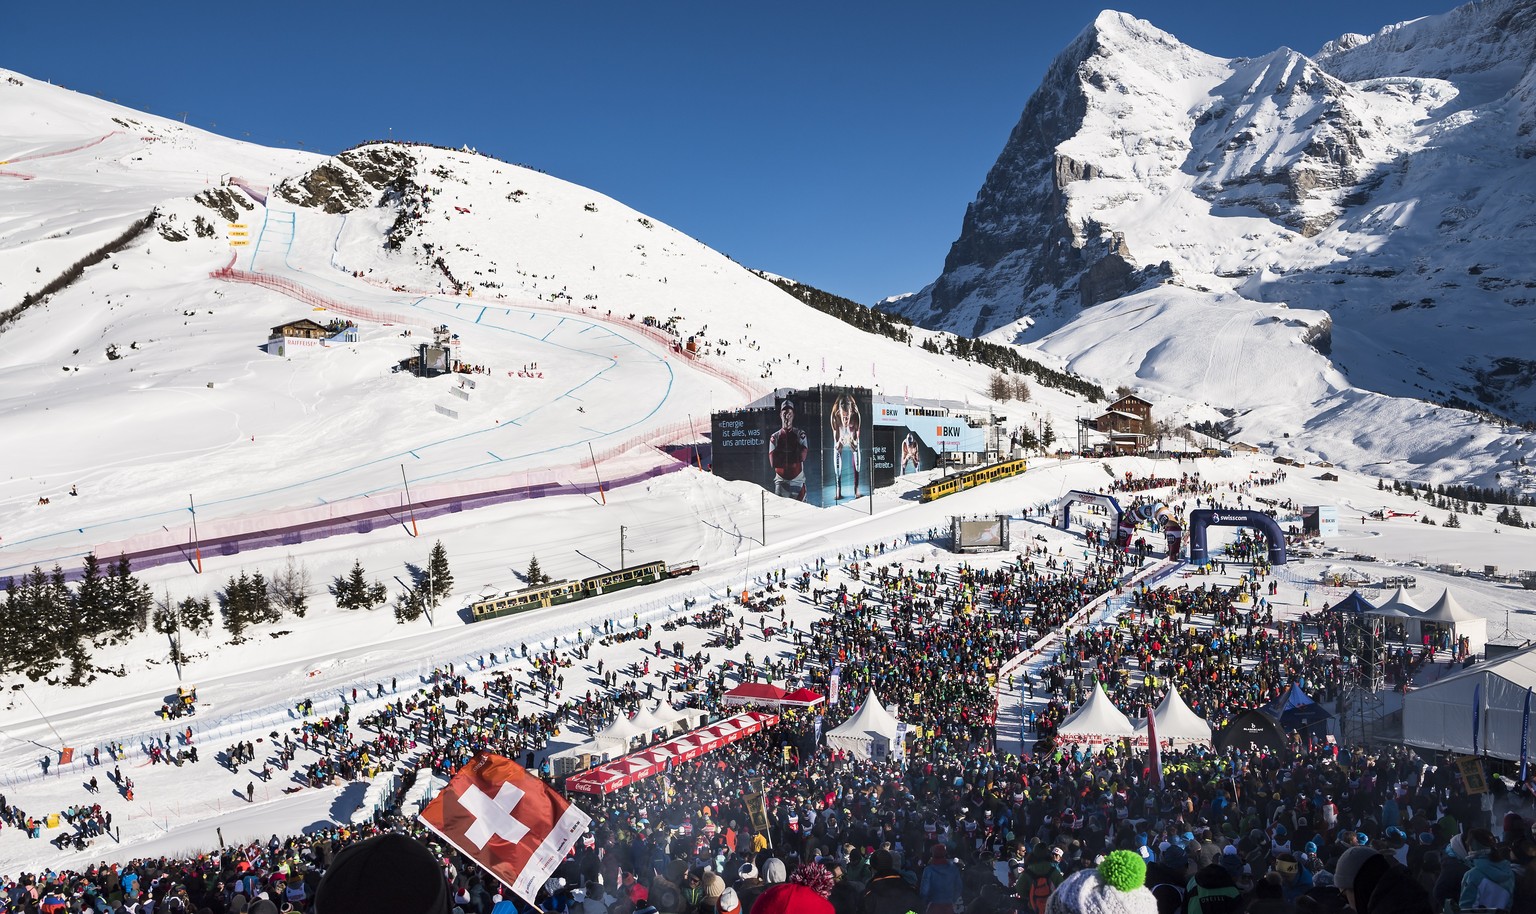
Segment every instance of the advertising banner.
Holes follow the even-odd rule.
[[[874,485],[878,488],[893,484],[898,477],[932,469],[938,464],[938,454],[914,431],[905,426],[877,425],[873,428],[875,444],[872,450],[872,470]]]
[[[830,506],[869,495],[871,482],[870,468],[873,422],[871,393],[868,389],[824,386],[813,391],[820,401],[821,431],[819,438],[823,453],[820,461],[821,489],[813,503]]]

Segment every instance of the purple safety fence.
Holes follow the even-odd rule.
[[[203,555],[235,555],[247,550],[297,544],[340,535],[365,533],[393,524],[407,525],[413,516],[418,521],[488,506],[557,495],[598,495],[597,482],[546,481],[498,489],[423,500],[396,508],[381,507],[278,528],[247,531],[202,539],[200,544]],[[135,570],[180,562],[196,564],[195,544],[187,542],[121,553]],[[605,491],[650,480],[689,467],[684,462],[667,462],[606,481],[602,484]],[[20,576],[0,576],[0,590],[15,580],[20,585]],[[68,580],[77,580],[83,572],[79,568],[65,573]],[[117,553],[103,559],[116,561]]]

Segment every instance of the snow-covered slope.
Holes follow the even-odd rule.
[[[1310,57],[1286,48],[1255,59],[1221,60],[1196,51],[1152,25],[1121,13],[1103,12],[1053,63],[967,213],[942,275],[923,291],[881,305],[929,326],[1031,343],[1066,357],[1076,370],[1116,379],[1105,362],[1082,354],[1102,345],[1125,351],[1115,367],[1156,395],[1204,401],[1232,412],[1247,438],[1274,438],[1307,427],[1305,446],[1319,454],[1346,451],[1362,417],[1354,406],[1375,395],[1467,405],[1525,422],[1536,420],[1536,362],[1530,355],[1536,272],[1528,253],[1536,246],[1536,69],[1536,7],[1521,0],[1490,0],[1365,36],[1347,35]],[[1181,336],[1256,332],[1276,317],[1289,331],[1273,353],[1307,342],[1316,352],[1234,380],[1168,361],[1184,357]],[[1500,464],[1477,453],[1499,429],[1491,423],[1463,449],[1429,449],[1454,460],[1430,475],[1494,471]],[[1372,406],[1372,414],[1424,414],[1444,438],[1457,436],[1467,417],[1407,402]],[[1139,319],[1133,333],[1105,303],[1128,297],[1167,319]],[[1429,452],[1406,441],[1374,455],[1408,470]],[[1297,408],[1284,423],[1254,412],[1256,402]],[[1228,315],[1242,305],[1252,320]]]
[[[4,569],[79,563],[77,557],[150,535],[180,536],[193,495],[202,524],[264,529],[398,493],[407,476],[417,497],[593,479],[593,454],[611,475],[643,472],[669,461],[655,446],[703,439],[713,410],[739,406],[775,388],[842,382],[915,397],[973,399],[982,407],[990,369],[857,330],[808,306],[707,246],[606,196],[542,173],[475,154],[407,144],[366,145],[331,157],[251,146],[0,71],[0,313],[0,475]],[[304,318],[354,322],[359,339],[272,355],[263,350],[272,327]],[[395,368],[434,336],[440,327],[463,362],[484,369],[468,378],[419,379]],[[61,290],[36,301],[37,291],[152,212],[150,229]],[[1083,402],[1042,389],[1026,422],[1052,418],[1064,429]],[[73,485],[90,497],[58,500]],[[681,351],[691,337],[701,354]]]

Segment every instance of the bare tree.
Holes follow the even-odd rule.
[[[302,619],[305,615],[307,610],[307,601],[314,591],[311,575],[307,567],[290,556],[282,569],[274,574],[269,585],[269,590],[272,600],[284,611],[291,612]]]
[[[1009,400],[1013,392],[1013,386],[1006,374],[1000,371],[995,371],[989,378],[987,390],[987,395],[994,400],[1003,401]]]

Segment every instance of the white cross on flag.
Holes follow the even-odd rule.
[[[507,758],[487,753],[477,753],[420,813],[420,820],[530,903],[586,830],[591,818],[538,778]]]

